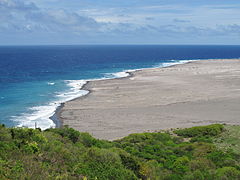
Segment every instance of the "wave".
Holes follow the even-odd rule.
[[[61,103],[72,100],[78,97],[88,94],[88,91],[84,90],[82,90],[82,87],[88,82],[85,80],[65,80],[64,82],[66,83],[69,88],[70,86],[70,90],[69,90],[65,92],[64,92],[57,93],[59,94],[55,96],[62,98],[60,99]]]
[[[68,87],[69,85],[69,90],[64,92],[58,92],[56,96],[57,100],[50,102],[45,105],[32,107],[28,109],[29,113],[23,113],[19,116],[12,116],[12,120],[14,120],[18,125],[16,126],[21,127],[25,127],[34,128],[35,124],[42,129],[52,128],[56,127],[55,123],[49,118],[52,117],[55,113],[56,109],[63,103],[67,101],[69,101],[81,96],[85,95],[89,92],[81,89],[86,82],[85,80],[67,80],[63,82],[65,82]]]
[[[105,73],[102,78],[98,79],[80,80],[65,80],[64,83],[70,88],[66,91],[57,92],[55,97],[57,100],[48,103],[48,104],[40,106],[37,106],[29,108],[29,112],[28,113],[24,113],[19,116],[13,116],[12,119],[16,122],[18,123],[18,127],[25,127],[34,128],[36,122],[37,127],[39,127],[42,129],[52,128],[57,127],[51,118],[55,113],[57,108],[63,103],[74,99],[88,94],[90,92],[81,88],[89,81],[95,81],[107,79],[111,79],[129,77],[130,73],[135,71],[145,69],[150,69],[148,68],[142,68],[140,69],[134,69],[126,70],[119,72],[109,73]],[[167,62],[160,63],[150,68],[168,67],[174,65],[187,63],[196,60],[171,60]],[[53,85],[56,83],[52,82],[48,82],[47,84],[49,85]]]
[[[181,64],[185,64],[191,62],[196,61],[198,60],[170,60],[170,62],[166,62],[160,63],[154,66],[155,68],[168,67]]]
[[[122,72],[108,73],[104,73],[104,78],[100,78],[103,79],[112,79],[119,78],[128,77],[130,75],[128,71],[120,71]]]
[[[54,114],[55,110],[58,106],[58,104],[50,103],[48,105],[42,106],[38,106],[30,108],[29,109],[30,112],[28,113],[23,113],[19,116],[12,116],[12,118],[18,125],[16,126],[21,127],[25,127],[34,128],[35,126],[35,124],[42,129],[46,129],[48,128],[55,127],[55,125],[53,121],[48,117],[50,117]]]
[[[49,82],[46,84],[51,85],[55,85],[55,83],[53,82]]]

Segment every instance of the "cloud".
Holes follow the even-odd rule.
[[[153,17],[146,17],[145,19],[150,21],[156,19]]]
[[[237,35],[239,39],[240,37],[240,25],[236,24],[231,24],[233,25],[224,25],[226,26],[222,25],[219,25],[217,26],[219,30],[219,34],[223,34],[224,35],[228,34]]]
[[[9,10],[22,11],[34,10],[38,9],[35,5],[35,4],[31,2],[27,3],[24,2],[20,0],[0,0],[0,6],[1,10]]]
[[[0,0],[0,12],[1,10],[0,19],[0,31],[6,31],[15,32],[13,31],[20,32],[18,31],[25,32],[37,31],[42,32],[62,32],[60,31],[68,32],[72,32],[76,33],[94,30],[95,31],[101,26],[94,19],[87,17],[78,15],[77,13],[67,11],[62,9],[52,10],[45,9],[41,9],[31,2],[27,3],[21,0]]]
[[[187,23],[192,21],[180,19],[175,18],[174,20],[173,18],[173,22],[176,23]]]
[[[214,38],[212,37],[219,38],[224,36],[227,37],[235,37],[239,39],[240,39],[240,25],[236,24],[230,25],[217,25],[213,27],[205,27],[195,26],[190,24],[186,24],[182,25],[182,23],[178,24],[174,24],[154,25],[134,25],[130,23],[123,23],[121,24],[114,25],[116,26],[110,25],[110,28],[111,26],[110,32],[114,32],[116,34],[126,34],[136,36],[140,36],[145,38],[150,37],[154,37],[158,39],[164,38],[166,37],[174,39],[183,39],[190,38],[188,39],[203,38],[207,38],[205,37]]]
[[[83,39],[87,42],[101,41],[104,43],[106,39],[121,41],[126,40],[130,41],[132,39],[138,41],[151,40],[154,42],[166,39],[172,42],[183,39],[192,39],[193,42],[196,38],[203,39],[219,39],[222,37],[228,37],[240,42],[240,20],[239,5],[233,6],[233,4],[216,5],[214,4],[210,5],[207,3],[196,6],[190,3],[176,4],[166,0],[164,4],[154,0],[146,1],[134,0],[138,2],[137,5],[126,0],[115,3],[109,0],[104,0],[104,3],[100,0],[95,3],[87,1],[47,0],[0,0],[0,37],[3,44],[3,36],[8,43],[9,37],[14,37],[11,42],[15,42],[15,39],[23,39],[27,37],[30,41],[43,42],[43,39],[54,41],[56,39],[60,39],[64,42],[77,42]],[[123,37],[127,37],[125,40]],[[110,6],[107,5],[109,2]]]

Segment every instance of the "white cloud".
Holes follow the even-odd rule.
[[[78,15],[77,13],[67,11],[62,9],[56,10],[41,9],[37,7],[34,3],[26,3],[20,0],[0,0],[0,9],[1,13],[0,18],[1,19],[0,26],[0,30],[5,31],[7,30],[12,31],[46,31],[46,30],[50,32],[55,31],[84,31],[95,30],[100,26],[94,19],[87,17]]]
[[[75,6],[72,5],[86,3],[89,1],[81,1],[51,0],[47,1],[35,0],[0,0],[0,27],[1,37],[9,35],[10,36],[15,33],[19,36],[32,34],[34,37],[41,33],[41,37],[50,38],[54,36],[63,38],[70,36],[74,40],[80,37],[87,37],[85,39],[104,40],[103,36],[111,39],[122,40],[122,36],[134,39],[148,39],[160,40],[166,37],[173,40],[190,38],[194,40],[198,38],[202,38],[209,37],[209,39],[215,37],[215,39],[221,36],[233,38],[239,40],[240,9],[240,5],[223,5],[219,4],[218,6],[208,5],[191,6],[187,4],[165,3],[164,4],[158,3],[153,4],[145,2],[144,4],[138,4],[127,7],[126,5],[122,6],[112,5],[115,3],[111,3],[111,8],[103,5],[99,2],[95,7],[93,2],[90,4],[94,6]],[[64,3],[69,5],[64,6]]]

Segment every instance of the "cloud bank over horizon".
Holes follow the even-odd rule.
[[[184,0],[180,2],[176,0],[123,0],[118,2],[111,0],[73,0],[71,1],[63,0],[0,0],[0,45],[62,44],[240,44],[240,3],[233,0],[226,1],[220,0],[214,0],[210,2],[205,0],[199,1]]]

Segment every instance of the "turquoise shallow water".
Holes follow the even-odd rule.
[[[240,58],[240,46],[135,46],[130,46],[18,46],[0,47],[0,122],[10,126],[23,126],[34,127],[35,122],[43,129],[56,126],[49,117],[53,115],[56,108],[61,103],[85,94],[88,93],[79,89],[88,79],[114,78],[126,76],[125,70],[153,67],[159,67],[173,64],[186,62],[185,60],[229,58]]]

